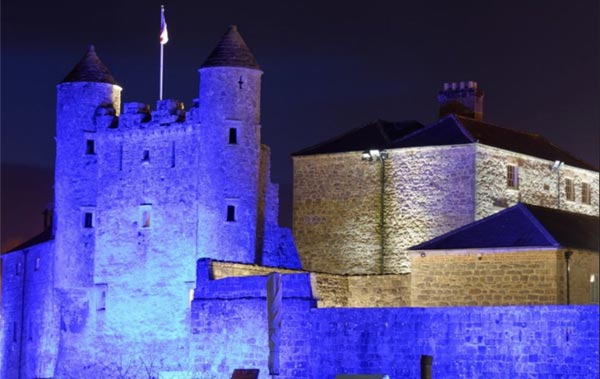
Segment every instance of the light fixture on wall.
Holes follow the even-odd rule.
[[[551,171],[557,173],[557,208],[560,209],[560,170],[564,163],[565,162],[559,161],[561,160],[556,160],[551,167]]]
[[[384,274],[385,234],[384,206],[385,178],[385,160],[387,160],[389,156],[387,150],[371,149],[369,150],[365,150],[361,155],[361,160],[371,162],[376,161],[381,162],[380,177],[381,175],[380,184],[380,240],[381,244],[380,249],[380,274]]]

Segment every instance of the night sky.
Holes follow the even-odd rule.
[[[599,0],[504,1],[373,1],[369,2],[325,1],[280,1],[264,2],[246,1],[164,1],[170,39],[165,48],[165,98],[181,99],[189,107],[199,91],[197,70],[230,24],[236,24],[264,71],[262,95],[262,140],[272,148],[273,180],[281,184],[281,221],[286,226],[291,224],[292,152],[379,118],[392,121],[415,119],[428,125],[437,119],[437,92],[444,82],[475,80],[485,92],[484,120],[507,127],[539,133],[580,158],[597,165],[599,158],[600,92],[599,87]],[[81,58],[90,42],[123,89],[123,102],[142,101],[154,107],[158,97],[159,33],[160,1],[41,1],[3,0],[2,5],[2,95],[1,99],[2,145],[2,247],[41,231],[41,210],[50,199],[54,161],[55,86]]]

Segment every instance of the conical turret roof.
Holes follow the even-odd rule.
[[[255,69],[260,69],[258,64],[252,53],[239,33],[236,25],[230,25],[225,33],[215,48],[202,65],[201,68],[208,67],[217,67],[221,66],[230,67],[243,67]]]
[[[98,57],[96,53],[93,45],[90,45],[87,52],[71,71],[60,83],[73,82],[92,82],[107,83],[115,85],[118,84],[107,68]]]

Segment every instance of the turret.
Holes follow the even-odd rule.
[[[107,125],[106,119],[116,120],[119,112],[121,88],[96,54],[91,45],[85,55],[57,87],[56,152],[55,181],[55,193],[56,227],[55,231],[57,275],[55,279],[57,287],[79,287],[92,285],[93,279],[93,260],[95,240],[95,228],[98,221],[96,215],[97,173],[97,155],[103,147],[98,144],[97,133]]]
[[[230,26],[215,48],[199,69],[200,80],[199,97],[200,107],[199,111],[201,134],[201,164],[205,174],[203,181],[202,202],[206,208],[200,215],[199,244],[199,256],[219,259],[251,263],[256,261],[257,221],[258,178],[260,158],[260,93],[262,72],[254,57],[239,33],[236,26]]]

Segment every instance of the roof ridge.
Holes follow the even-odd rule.
[[[499,217],[501,215],[514,211],[515,205],[498,212],[478,220],[473,221],[458,228],[445,233],[432,239],[423,242],[417,245],[408,248],[408,250],[420,250],[422,245],[429,244],[436,242],[442,239],[442,238],[446,238],[458,233],[487,221],[488,220]]]
[[[532,223],[552,245],[556,247],[560,247],[561,245],[550,233],[546,228],[531,212],[528,208],[526,204],[521,202],[516,205],[520,210]]]
[[[316,144],[307,147],[292,153],[291,152],[291,156],[301,155],[304,152],[330,143],[343,138],[362,129],[375,124],[379,124],[381,122],[390,122],[385,120],[380,119],[376,119],[373,121],[369,121],[359,126],[353,128],[341,134],[336,135],[326,140]]]
[[[501,126],[497,124],[471,118],[463,116],[456,116],[458,119],[462,119],[473,122],[482,124],[486,126],[495,128],[533,137],[538,139],[547,144],[552,146],[566,155],[570,158],[584,165],[593,167],[597,172],[600,168],[574,155],[567,150],[557,145],[550,140],[542,134],[510,128],[510,127]],[[546,159],[541,157],[537,157],[541,159]]]

